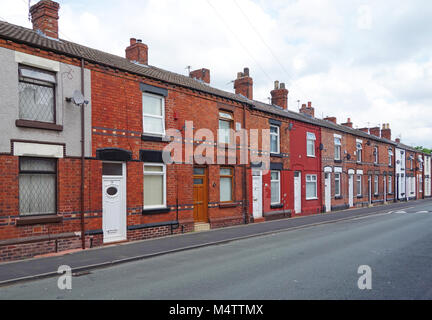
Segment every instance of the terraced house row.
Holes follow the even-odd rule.
[[[274,219],[321,213],[355,207],[382,204],[392,201],[407,201],[431,196],[431,156],[392,139],[389,124],[374,128],[354,129],[351,119],[339,125],[335,117],[317,119],[310,101],[296,111],[288,109],[288,91],[283,83],[275,82],[271,93],[271,104],[253,100],[253,81],[248,68],[237,73],[233,93],[211,87],[209,69],[191,71],[187,77],[148,65],[149,49],[141,40],[132,38],[125,51],[125,58],[103,52],[61,39],[58,35],[59,4],[53,1],[42,0],[30,8],[33,30],[0,21],[0,180],[0,261],[7,261],[78,248],[88,248],[121,241],[128,241]],[[224,161],[210,162],[198,161],[187,152],[204,149],[205,158],[217,158]],[[244,135],[252,130],[258,132],[256,145]],[[245,154],[249,155],[246,162],[232,161]]]

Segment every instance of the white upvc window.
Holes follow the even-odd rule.
[[[423,159],[421,155],[418,155],[419,170],[422,171],[423,171]]]
[[[315,144],[316,138],[314,133],[308,132],[307,133],[307,156],[311,157],[315,157]]]
[[[378,164],[378,158],[379,154],[378,147],[374,147],[374,164]]]
[[[271,173],[271,204],[280,204],[281,200],[280,199],[281,190],[280,175],[280,171],[274,170],[272,170]]]
[[[387,164],[390,166],[392,166],[393,160],[393,153],[392,149],[389,149],[388,152],[389,163]]]
[[[419,177],[419,192],[423,192],[423,180],[422,175],[417,176]]]
[[[391,194],[392,192],[392,176],[389,175],[388,178],[388,193]]]
[[[318,199],[317,198],[317,175],[306,175],[306,200]]]
[[[335,197],[337,197],[341,196],[341,175],[340,173],[336,173],[334,174],[335,184]]]
[[[164,164],[156,163],[144,163],[143,169],[144,173],[144,209],[165,208],[166,206],[166,167]]]
[[[341,160],[341,138],[337,137],[335,137],[334,140],[334,160]]]
[[[356,176],[357,192],[357,196],[362,196],[362,175],[358,175]]]
[[[280,127],[276,125],[270,125],[270,152],[272,153],[279,154],[280,152]]]
[[[233,123],[234,119],[232,114],[228,112],[223,111],[219,111],[219,121],[218,138],[218,142],[221,144],[230,144],[231,142],[231,131],[233,127]]]
[[[374,194],[377,195],[379,194],[379,179],[378,175],[375,175],[374,178]]]
[[[165,104],[164,97],[162,96],[146,93],[142,93],[143,120],[143,133],[158,135],[165,135]]]
[[[358,142],[356,144],[356,151],[357,161],[358,163],[362,162],[362,144]]]

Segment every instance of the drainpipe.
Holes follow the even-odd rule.
[[[244,164],[243,177],[243,208],[244,220],[244,224],[248,224],[249,223],[248,210],[248,200],[247,200],[249,195],[247,191],[247,164]],[[243,135],[247,134],[246,133],[246,107],[243,103]],[[246,145],[242,152],[247,152],[249,151]],[[246,137],[244,137],[243,141],[245,144]],[[248,140],[247,146],[249,145],[249,141]]]
[[[82,245],[82,249],[85,249],[85,233],[84,200],[84,194],[85,190],[84,186],[85,182],[84,180],[85,176],[85,122],[84,124],[85,118],[85,114],[84,109],[85,103],[83,103],[81,107],[81,198],[81,231]],[[84,59],[81,59],[81,91],[84,97]]]

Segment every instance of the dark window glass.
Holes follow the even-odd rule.
[[[120,176],[122,175],[122,164],[120,163],[103,163],[102,172],[103,175]]]

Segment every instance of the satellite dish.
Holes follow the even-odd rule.
[[[85,101],[85,99],[81,92],[79,90],[75,90],[73,94],[72,100],[75,105],[80,105],[84,103]]]

